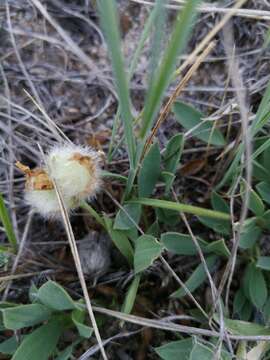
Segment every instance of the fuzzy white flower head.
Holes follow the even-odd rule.
[[[47,154],[45,160],[46,167],[32,170],[18,162],[17,166],[26,174],[26,187],[25,198],[28,204],[35,208],[39,213],[45,217],[54,217],[60,215],[60,209],[57,198],[52,179],[56,182],[63,197],[65,205],[68,210],[76,208],[79,204],[81,200],[94,197],[99,189],[101,181],[100,178],[100,154],[96,152],[88,147],[83,147],[75,145],[66,144],[66,145],[52,148]]]
[[[56,181],[64,197],[75,197],[79,200],[94,196],[98,190],[100,186],[99,154],[89,148],[78,146],[66,145],[63,147],[55,147],[49,152],[46,158],[46,163],[48,167],[48,171],[53,179]]]

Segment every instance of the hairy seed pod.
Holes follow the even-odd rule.
[[[63,147],[56,147],[51,150],[46,157],[46,163],[48,167],[48,171],[53,179],[57,182],[64,197],[75,197],[78,199],[83,199],[94,196],[100,188],[100,180],[99,153],[85,147],[67,145]]]
[[[66,145],[54,147],[45,155],[45,164],[44,168],[37,168],[32,170],[28,167],[18,162],[16,164],[19,169],[24,172],[26,176],[25,196],[26,202],[45,217],[54,217],[60,215],[60,210],[52,179],[55,181],[59,188],[64,200],[66,208],[69,210],[76,208],[79,204],[81,200],[94,197],[99,189],[101,184],[100,167],[100,153],[96,152],[88,147],[66,144]]]

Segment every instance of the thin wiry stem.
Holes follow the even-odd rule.
[[[9,7],[8,0],[6,0],[6,6],[7,22],[11,40],[14,50],[16,56],[19,64],[21,68],[22,72],[27,80],[28,83],[32,92],[39,103],[42,104],[41,100],[37,91],[31,79],[23,62],[19,52],[17,46],[14,35],[12,30],[12,26],[10,16],[10,12]]]
[[[25,245],[33,216],[34,212],[31,210],[30,210],[25,226],[23,234],[20,242],[19,243],[19,247],[18,252],[12,266],[10,273],[9,277],[10,276],[14,275],[24,250],[25,250]],[[5,301],[7,299],[10,288],[12,283],[12,279],[8,282],[3,295],[2,300],[3,301]]]
[[[103,344],[105,345],[113,341],[114,340],[121,338],[124,338],[137,334],[143,330],[140,329],[132,332],[123,332],[115,335],[107,339],[103,340]],[[93,356],[97,351],[98,350],[96,345],[94,346],[93,346],[89,349],[83,354],[82,354],[78,360],[86,360],[90,359],[90,356]]]
[[[43,115],[48,124],[48,125],[57,138],[61,141],[66,141],[72,144],[71,140],[66,136],[66,135],[55,123],[48,115],[47,113],[37,100],[35,99],[24,89],[24,91],[26,94]]]
[[[92,28],[96,31],[99,36],[102,43],[103,44],[105,44],[105,40],[101,30],[99,28],[95,23],[95,22],[90,19],[90,18],[83,15],[79,12],[72,10],[67,6],[64,5],[64,3],[57,0],[52,0],[53,4],[66,13],[74,17],[80,18],[88,24],[90,28]]]
[[[210,285],[213,303],[214,305],[217,300],[219,307],[219,318],[220,342],[221,343],[217,344],[216,350],[217,349],[215,356],[219,353],[220,349],[220,344],[222,344],[223,339],[226,339],[231,352],[232,353],[233,353],[233,349],[231,344],[230,343],[227,332],[224,322],[224,318],[223,309],[221,301],[219,297],[217,299],[217,294],[218,292],[215,284],[208,268],[205,258],[198,241],[193,232],[184,213],[180,213],[182,219],[192,239],[204,268],[206,274]],[[177,196],[175,192],[173,190],[173,194],[176,202],[178,202]]]
[[[85,279],[83,274],[82,267],[77,247],[73,231],[70,222],[69,218],[63,199],[62,195],[56,182],[54,179],[52,179],[56,193],[64,225],[69,242],[79,279],[83,292],[86,305],[91,321],[95,334],[97,341],[99,345],[102,356],[104,360],[108,359],[105,352],[100,334],[98,328],[92,308],[91,302],[89,296]]]
[[[3,282],[4,282],[21,279],[24,278],[36,276],[40,275],[41,273],[40,271],[36,271],[38,272],[33,272],[10,275],[2,276],[0,277],[0,281],[1,287]],[[43,274],[53,274],[57,272],[57,271],[50,269],[48,270],[42,271],[42,275]]]
[[[23,107],[13,102],[7,98],[3,96],[0,95],[0,99],[11,105],[16,109],[29,116],[35,120],[42,126],[46,127],[52,134],[56,140],[61,141],[63,141],[63,137],[59,134],[63,134],[59,128],[54,122],[54,121],[47,116],[44,118],[48,121],[45,122],[39,117],[35,114]],[[43,115],[45,112],[44,110],[41,111],[41,107],[33,97],[25,90],[24,91],[41,112],[42,112]],[[1,126],[3,126],[2,123]]]
[[[174,278],[184,290],[198,308],[206,318],[207,319],[209,319],[208,315],[197,301],[192,294],[188,288],[185,284],[179,277],[172,268],[169,264],[164,258],[163,256],[160,256],[160,258],[162,262]]]
[[[219,326],[220,339],[221,343],[225,338],[227,341],[230,349],[233,354],[233,349],[229,341],[228,340],[228,336],[226,328],[224,322],[224,318],[223,309],[221,301],[219,297],[217,299],[217,293],[218,295],[217,289],[209,270],[204,256],[200,246],[190,226],[184,213],[181,213],[181,216],[193,241],[196,248],[198,252],[199,256],[204,268],[205,272],[207,275],[211,290],[213,302],[213,305],[217,300],[219,312]]]
[[[170,331],[177,332],[184,334],[212,337],[216,338],[220,337],[220,332],[210,330],[197,328],[183,325],[175,324],[166,321],[146,318],[138,316],[127,314],[120,312],[100,307],[93,306],[93,310],[96,312],[117,318],[118,319],[139,325],[158,329]],[[228,338],[231,340],[235,340],[254,341],[270,341],[270,335],[257,335],[259,336],[251,335],[238,335],[228,334]]]
[[[176,76],[177,76],[182,73],[182,72],[188,65],[193,63],[195,60],[197,56],[214,38],[218,33],[225,25],[231,18],[231,17],[235,15],[238,9],[242,7],[243,5],[247,0],[240,0],[236,2],[236,3],[233,7],[229,9],[228,13],[224,15],[224,17],[217,24],[214,28],[209,31],[209,32],[196,47],[194,50],[188,57],[180,67],[176,70],[175,75]]]
[[[237,9],[234,14],[233,16],[262,20],[270,20],[270,12],[266,10],[248,9]],[[213,5],[209,4],[202,4],[202,5],[198,7],[198,10],[203,13],[208,13],[227,14],[230,12],[230,8],[227,8]],[[176,10],[178,10],[184,6],[186,2],[186,0],[172,0],[175,2],[179,4],[180,5],[168,4],[165,6],[169,9]],[[152,6],[154,6],[155,2],[154,1],[138,0],[131,0],[134,2],[141,4]]]
[[[115,98],[118,98],[112,86],[112,84],[107,81],[102,75],[100,70],[91,59],[76,43],[68,34],[57,22],[48,12],[46,8],[42,4],[39,0],[31,0],[31,1],[44,17],[55,29],[68,46],[70,51],[74,54],[92,71],[99,77],[100,81],[104,83],[109,90],[114,94]]]
[[[241,209],[241,213],[239,223],[237,229],[230,260],[230,270],[228,274],[228,280],[226,292],[226,304],[228,304],[230,288],[234,272],[239,244],[240,240],[240,235],[243,228],[244,222],[247,216],[248,210],[248,206],[250,195],[252,180],[252,140],[250,128],[248,124],[249,123],[248,108],[246,104],[246,92],[244,91],[236,90],[236,96],[238,101],[242,125],[241,127],[242,131],[242,136],[244,147],[244,154],[243,159],[245,170],[245,177],[246,183],[244,196],[242,205]],[[231,66],[232,72],[231,80],[234,85],[240,85],[240,88],[244,88],[243,81],[240,72],[238,61],[239,60],[235,59],[231,61],[230,68]],[[229,26],[224,32],[225,44],[225,49],[228,54],[231,54],[233,51],[234,43],[233,39],[232,30]]]
[[[185,87],[188,82],[192,77],[199,67],[202,62],[208,55],[213,49],[215,46],[215,42],[213,41],[206,47],[200,56],[196,59],[194,63],[189,70],[185,75],[180,81],[173,93],[162,110],[156,123],[152,131],[145,144],[142,156],[141,157],[141,162],[143,158],[143,157],[153,141],[153,139],[162,123],[165,119],[171,109],[172,106],[175,101]]]

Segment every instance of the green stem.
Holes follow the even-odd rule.
[[[6,207],[4,201],[2,194],[0,194],[0,219],[5,229],[8,240],[14,251],[16,254],[18,245],[17,244],[17,240],[13,230],[12,224]]]
[[[134,203],[160,208],[193,214],[193,215],[206,217],[223,220],[230,220],[230,216],[229,214],[213,210],[202,208],[195,206],[178,203],[163,200],[146,198],[138,198],[140,199],[130,200],[132,201],[127,201],[127,203]]]
[[[89,212],[91,216],[93,216],[95,219],[100,225],[106,229],[105,223],[104,222],[102,218],[89,204],[84,201],[82,201],[80,205],[83,208]]]
[[[138,63],[139,57],[144,47],[145,42],[147,39],[149,35],[151,28],[156,17],[156,9],[154,9],[149,16],[144,26],[144,28],[139,40],[139,41],[136,47],[136,50],[132,58],[128,73],[128,82],[129,82],[134,74],[136,67]],[[111,138],[108,154],[108,162],[110,163],[112,160],[114,156],[115,152],[118,148],[122,144],[124,140],[124,136],[122,137],[116,146],[113,150],[113,146],[118,126],[119,126],[119,121],[121,113],[120,108],[120,106],[118,106],[117,112],[114,120]]]

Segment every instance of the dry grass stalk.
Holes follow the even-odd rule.
[[[182,91],[185,87],[202,62],[208,55],[211,52],[215,45],[215,42],[211,42],[202,53],[196,60],[184,77],[181,80],[161,112],[156,124],[153,129],[149,137],[146,142],[143,153],[142,158],[143,158],[148,149],[152,142],[154,137],[163,121],[164,121],[177,97],[181,94]]]
[[[100,80],[114,95],[117,99],[117,96],[112,86],[112,84],[107,81],[102,74],[100,70],[96,65],[76,43],[48,12],[47,10],[39,0],[30,0],[36,7],[44,17],[55,29],[68,46],[70,51],[80,59],[89,69],[95,73],[95,74]]]
[[[234,16],[235,16],[254,19],[258,20],[262,20],[269,21],[270,19],[270,12],[265,10],[247,9],[237,9],[233,15]],[[208,13],[227,14],[230,12],[230,8],[220,7],[218,7],[214,5],[207,4],[203,4],[198,7],[198,10],[202,13]],[[168,4],[166,6],[168,9],[177,10],[181,9],[186,3],[186,0],[171,0],[173,1],[179,4],[180,5]],[[145,5],[154,6],[154,2],[150,1],[142,0],[131,0],[134,2]]]
[[[233,7],[229,9],[229,11],[220,21],[204,38],[198,45],[194,50],[177,70],[174,75],[177,76],[190,64],[194,62],[197,56],[213,39],[217,34],[235,14],[239,8],[241,8],[243,5],[247,0],[240,0],[236,2],[236,3]]]
[[[222,291],[226,281],[227,281],[226,300],[226,305],[228,306],[230,287],[234,272],[240,239],[240,234],[243,228],[244,222],[247,216],[248,210],[248,206],[251,188],[252,180],[252,137],[250,133],[250,129],[248,125],[249,121],[248,107],[246,104],[246,92],[244,91],[236,90],[236,96],[238,101],[242,127],[241,128],[242,132],[241,136],[244,146],[244,153],[242,171],[245,169],[245,180],[246,184],[245,188],[244,197],[242,204],[239,223],[236,230],[233,222],[233,245],[230,258],[226,267],[220,286],[220,292]],[[232,59],[229,65],[231,69],[231,80],[234,85],[240,84],[240,88],[244,88],[237,59]],[[232,29],[229,28],[224,31],[225,45],[225,51],[229,54],[233,53],[234,44],[233,41]],[[234,218],[233,213],[234,191],[231,198],[231,203],[232,223]],[[240,175],[235,184],[234,189],[236,192],[240,179]]]
[[[33,216],[33,211],[31,210],[30,209],[27,219],[22,237],[20,242],[19,243],[19,248],[11,269],[10,274],[11,277],[6,285],[4,293],[2,299],[2,301],[6,301],[12,282],[13,278],[12,277],[15,273],[22,255],[24,250],[25,250],[25,246],[28,235],[28,234]]]
[[[61,211],[63,221],[66,232],[71,250],[75,264],[79,279],[82,289],[86,305],[91,321],[97,341],[99,345],[102,356],[104,360],[107,360],[107,356],[105,352],[100,334],[98,328],[93,311],[91,303],[88,292],[86,283],[83,272],[77,247],[75,239],[66,208],[64,203],[63,198],[59,190],[59,188],[53,178],[54,186]]]
[[[217,338],[221,336],[219,332],[182,325],[171,323],[167,321],[161,320],[150,319],[139,316],[132,315],[100,307],[93,306],[93,311],[110,316],[128,322],[147,327],[176,332],[184,334],[212,337]],[[228,334],[228,339],[238,341],[242,340],[247,341],[270,341],[270,335],[257,335],[259,336],[251,335],[238,335]]]

